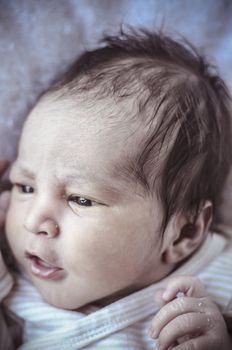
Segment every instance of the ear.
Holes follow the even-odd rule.
[[[164,233],[163,251],[162,258],[163,262],[169,265],[174,265],[179,262],[183,260],[192,254],[200,245],[204,239],[206,235],[212,221],[212,202],[206,201],[199,211],[196,221],[193,224],[185,214],[177,214],[172,217]]]

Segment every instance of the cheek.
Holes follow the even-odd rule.
[[[23,213],[20,206],[14,205],[16,204],[11,203],[7,213],[6,220],[6,236],[12,250],[14,251],[18,250],[23,243],[22,240],[20,233],[22,229],[22,223]]]
[[[122,220],[123,216],[120,216],[121,220],[116,219],[109,216],[101,220],[84,220],[76,231],[66,237],[64,242],[66,249],[64,249],[65,259],[68,269],[76,273],[87,273],[92,276],[100,278],[102,276],[112,278],[112,276],[116,279],[125,275],[129,275],[133,276],[135,272],[142,268],[151,252],[151,242],[149,236],[142,233],[141,229],[148,230],[144,223],[139,223],[134,220]]]

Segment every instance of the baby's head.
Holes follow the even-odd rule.
[[[147,33],[143,32],[107,38],[104,46],[91,52],[84,53],[62,79],[43,95],[28,117],[23,130],[17,158],[9,174],[13,185],[11,202],[7,218],[6,231],[10,246],[20,267],[30,278],[44,298],[50,303],[62,308],[75,309],[97,300],[109,301],[160,280],[196,250],[203,240],[218,206],[218,202],[229,167],[231,147],[229,97],[225,86],[220,78],[212,74],[203,59],[194,51],[159,33]]]

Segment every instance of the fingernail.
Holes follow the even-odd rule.
[[[151,328],[148,330],[148,336],[149,336],[154,339],[156,339],[158,335],[156,331],[156,329],[155,331],[153,327],[149,327]]]

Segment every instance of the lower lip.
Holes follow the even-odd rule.
[[[43,265],[43,262],[39,259],[36,257],[30,257],[28,259],[30,263],[30,267],[31,273],[35,276],[45,280],[57,280],[62,278],[63,273],[63,269],[56,267],[50,267]]]

